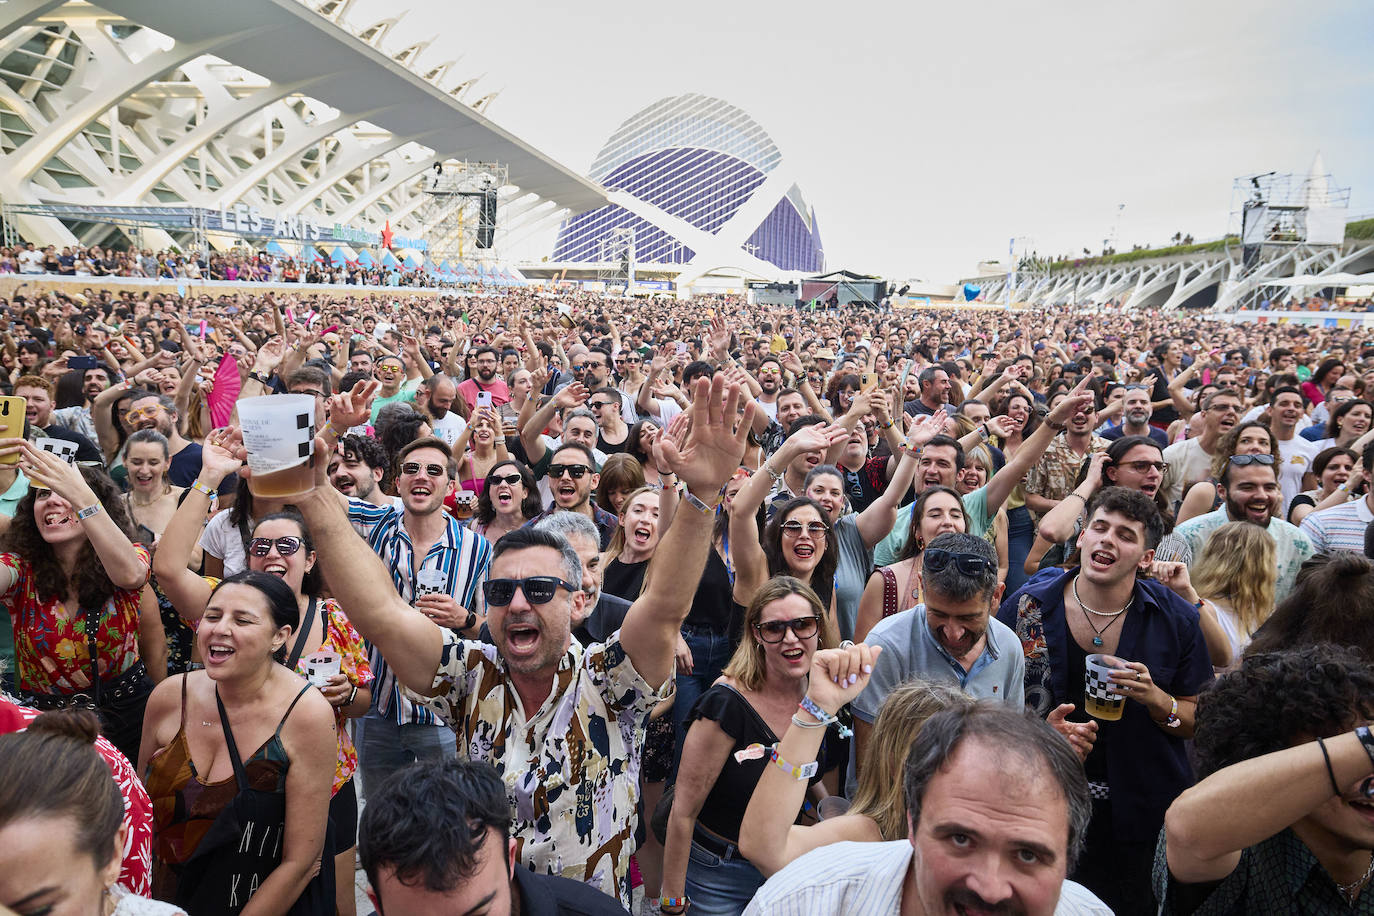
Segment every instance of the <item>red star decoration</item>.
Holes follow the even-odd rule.
[[[380,235],[382,246],[388,250],[392,248],[392,242],[395,235],[390,228],[388,219]]]

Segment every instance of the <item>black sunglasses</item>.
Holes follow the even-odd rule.
[[[978,554],[966,553],[958,553],[936,548],[927,548],[923,555],[923,565],[933,572],[940,572],[953,562],[961,574],[970,577],[976,577],[991,574],[995,575],[997,571],[996,563]]]
[[[1274,456],[1270,454],[1243,454],[1232,456],[1229,460],[1230,464],[1237,467],[1245,467],[1253,464],[1257,464],[1265,466],[1272,466],[1275,462]]]
[[[257,557],[264,557],[268,555],[274,544],[280,557],[288,557],[297,552],[302,547],[302,539],[294,536],[285,536],[274,539],[266,538],[252,538],[248,546],[250,555]]]
[[[494,474],[488,477],[488,485],[492,486],[500,484],[514,485],[523,481],[522,476],[516,472],[515,474],[505,475]]]
[[[505,578],[489,579],[483,583],[483,593],[487,604],[491,606],[504,607],[509,605],[513,599],[517,588],[523,592],[527,601],[533,605],[544,605],[553,599],[559,586],[575,593],[580,587],[555,576],[533,576],[520,579]]]
[[[427,477],[447,477],[447,470],[444,466],[433,464],[422,465],[417,462],[407,462],[402,464],[400,469],[402,474],[409,476],[417,476],[422,472],[422,468]]]
[[[566,474],[575,480],[581,480],[590,469],[587,466],[579,464],[566,465],[556,464],[551,464],[548,469],[548,476],[553,479],[558,479],[562,477]]]
[[[761,642],[772,644],[780,643],[784,639],[789,628],[798,638],[803,640],[815,635],[819,629],[820,618],[813,615],[785,621],[769,621],[753,625]]]

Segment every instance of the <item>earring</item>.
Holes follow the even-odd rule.
[[[925,546],[923,536],[918,535],[915,544],[915,548],[918,552],[923,550]]]

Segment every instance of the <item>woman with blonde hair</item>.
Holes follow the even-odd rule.
[[[974,703],[973,699],[956,688],[911,679],[891,692],[884,703],[859,765],[857,789],[847,813],[808,826],[789,823],[786,815],[803,801],[804,788],[794,779],[768,768],[750,800],[740,831],[740,850],[767,878],[808,851],[839,841],[880,842],[908,838],[908,828],[902,774],[910,746],[928,717],[941,710]],[[825,711],[832,714],[868,686],[868,676],[863,670],[882,650],[858,645],[848,648],[819,652],[814,656],[808,695]],[[778,757],[788,761],[813,760],[820,746],[816,730],[793,725],[778,746]],[[858,675],[855,684],[847,685],[850,672]],[[834,683],[842,672],[844,687]]]
[[[1230,661],[1225,670],[1236,667],[1253,635],[1274,611],[1277,570],[1274,540],[1265,529],[1248,522],[1228,522],[1212,533],[1191,567],[1190,576],[1193,587],[1205,602],[1200,613],[1209,613],[1213,607],[1217,618],[1230,643]]]
[[[718,916],[741,913],[765,879],[738,851],[744,810],[759,780],[770,766],[786,762],[769,756],[791,723],[801,721],[818,733],[838,725],[833,715],[820,715],[820,706],[804,704],[815,652],[827,648],[821,600],[809,586],[792,576],[776,576],[758,586],[745,613],[743,636],[721,678],[696,700],[689,717],[666,835],[660,911],[671,916],[683,912],[690,898],[692,913]],[[800,767],[816,761],[817,766],[799,781],[814,785],[839,762],[833,739],[814,757],[789,761]],[[802,816],[800,805],[790,813],[793,820]]]

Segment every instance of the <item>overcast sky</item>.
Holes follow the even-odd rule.
[[[479,89],[502,91],[488,112],[495,121],[584,175],[608,135],[626,118],[659,98],[691,91],[719,97],[745,110],[770,133],[816,212],[829,266],[946,282],[971,274],[980,259],[1004,258],[1010,236],[1029,238],[1042,254],[1101,248],[1121,211],[1117,249],[1140,243],[1164,244],[1178,230],[1208,240],[1227,231],[1235,176],[1272,170],[1305,174],[1318,149],[1338,184],[1352,188],[1351,215],[1374,215],[1374,2],[1203,2],[1139,4],[1088,2],[860,3],[700,0],[690,3],[533,2],[478,4],[443,0],[359,0],[354,21],[382,18],[407,5],[411,10],[396,31],[397,47],[439,33],[423,62],[459,57],[458,73],[483,76]]]

